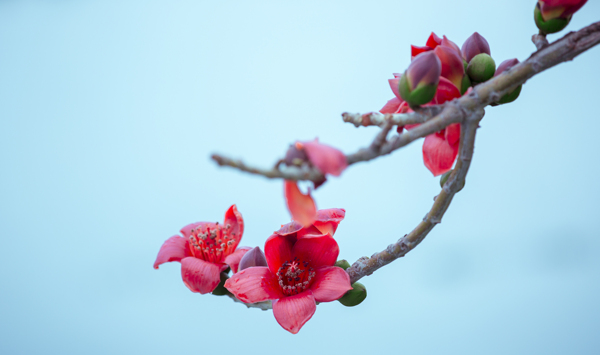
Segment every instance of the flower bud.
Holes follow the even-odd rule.
[[[442,175],[440,179],[440,186],[443,188],[444,185],[447,181],[453,170],[450,170]],[[458,192],[460,191],[464,188],[465,184],[464,182],[459,188],[457,191]]]
[[[491,56],[491,53],[489,45],[486,39],[478,33],[476,32],[468,38],[464,43],[462,47],[462,54],[467,63],[470,63],[473,58],[477,55],[483,53],[487,54]]]
[[[420,54],[415,58],[400,79],[399,86],[399,92],[402,98],[411,106],[417,106],[425,104],[429,102],[434,98],[441,73],[441,61],[433,51],[429,51]]]
[[[536,8],[539,8],[541,16],[543,21],[547,21],[560,18],[563,19],[568,19],[584,5],[588,0],[539,0],[537,4]]]
[[[544,34],[550,34],[559,32],[565,28],[569,23],[573,15],[563,16],[563,12],[561,7],[558,11],[548,11],[543,13],[541,9],[541,5],[542,1],[539,1],[536,5],[534,9],[534,18],[536,25],[540,31]]]
[[[302,144],[295,143],[291,145],[286,153],[284,160],[283,160],[287,166],[300,166],[305,163],[309,161],[305,151]]]
[[[460,89],[462,85],[462,80],[465,73],[462,59],[459,53],[453,47],[449,46],[439,45],[434,50],[435,54],[437,55],[440,60],[441,64],[441,76],[446,78],[452,82],[456,87]]]
[[[343,259],[339,260],[335,263],[335,266],[339,267],[345,270],[349,268],[351,265],[347,260]]]
[[[511,92],[505,95],[496,103],[491,105],[496,106],[502,104],[508,103],[512,102],[516,100],[520,94],[523,85],[519,85],[518,87]],[[507,60],[503,61],[498,67],[494,76],[497,76],[504,72],[508,70],[519,63],[518,59],[514,58]]]
[[[367,296],[367,292],[365,286],[358,282],[351,285],[353,289],[349,291],[341,298],[338,301],[344,305],[344,306],[351,307],[357,306],[365,300]]]
[[[495,62],[491,56],[485,53],[481,53],[472,58],[467,68],[467,73],[472,81],[480,83],[486,81],[490,79],[494,76],[496,68]]]
[[[259,247],[255,247],[244,254],[240,261],[239,266],[240,271],[250,267],[261,266],[268,266],[265,256],[261,249]]]

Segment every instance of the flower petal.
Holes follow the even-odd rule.
[[[347,160],[345,155],[339,150],[330,146],[320,143],[316,140],[302,143],[307,155],[312,164],[325,174],[329,174],[335,176],[339,176],[347,166]]]
[[[242,258],[248,251],[252,249],[253,248],[247,247],[238,247],[234,252],[230,254],[225,257],[224,261],[231,269],[234,274],[238,271],[239,264]]]
[[[452,146],[453,145],[458,145],[460,140],[460,125],[461,124],[457,123],[456,124],[452,124],[445,128],[445,138],[448,143]]]
[[[437,134],[431,134],[426,137],[423,146],[423,157],[425,166],[436,176],[440,175],[450,170],[458,154],[458,145],[450,145],[448,141],[444,137]]]
[[[292,219],[305,226],[312,224],[316,214],[316,206],[312,198],[309,193],[305,195],[299,189],[296,182],[285,180],[284,183],[284,192],[288,208],[292,216]]]
[[[432,49],[431,47],[425,46],[422,47],[411,45],[411,60],[413,59],[418,55],[424,52],[433,50]]]
[[[336,241],[330,235],[327,234],[323,235],[308,235],[297,240],[293,247],[292,253],[293,257],[297,257],[302,261],[308,261],[311,267],[316,268],[323,266],[333,266],[335,263],[339,254],[339,247]]]
[[[227,210],[225,215],[224,222],[224,232],[233,237],[234,243],[231,248],[236,248],[243,235],[244,229],[244,224],[243,219],[241,213],[237,209],[236,205],[234,204]],[[227,228],[228,225],[232,227]]]
[[[306,291],[293,296],[281,298],[273,303],[273,313],[278,323],[285,329],[293,334],[297,334],[304,324],[312,317],[316,310],[316,304],[315,299],[310,290]]]
[[[321,234],[329,234],[332,236],[334,235],[340,222],[344,219],[345,215],[345,210],[343,209],[331,208],[333,209],[325,209],[317,211],[316,221],[312,224],[319,230]]]
[[[461,96],[460,91],[453,83],[444,77],[440,77],[438,87],[433,102],[437,104],[442,104],[448,101],[450,101]]]
[[[461,86],[464,74],[465,74],[464,69],[463,60],[459,53],[458,53],[451,47],[442,45],[437,47],[434,51],[440,60],[442,65],[441,76],[451,81],[457,88]]]
[[[396,97],[397,98],[401,100],[402,100],[399,91],[399,84],[400,78],[399,77],[392,79],[388,79],[388,83],[389,83],[391,89]]]
[[[439,37],[433,32],[432,32],[426,43],[427,46],[434,49],[439,45],[442,43],[442,39]]]
[[[393,114],[394,113],[398,110],[403,101],[399,99],[396,97],[394,97],[385,104],[379,111],[379,112],[384,114],[389,113]]]
[[[280,230],[273,232],[275,233],[283,236],[293,234],[297,232],[303,228],[303,226],[299,223],[295,221],[291,222],[281,226]]]
[[[192,223],[185,226],[180,230],[180,232],[186,239],[190,237],[191,233],[192,230],[199,226],[203,224],[205,224],[205,222],[195,222],[197,223]]]
[[[159,251],[156,259],[154,263],[154,268],[158,269],[161,264],[174,261],[180,262],[182,259],[191,255],[188,244],[187,238],[182,238],[181,236],[175,235],[166,240],[161,247]]]
[[[211,263],[194,257],[187,257],[181,260],[182,267],[181,268],[181,273],[184,284],[193,292],[204,294],[212,292],[220,282],[220,275],[222,264]]]
[[[278,284],[277,277],[266,267],[250,267],[231,276],[225,283],[225,287],[244,303],[253,303],[276,299],[284,297]]]
[[[327,267],[322,267],[315,270],[316,275],[312,285],[310,287],[317,302],[329,302],[334,301],[340,298],[348,291],[352,289],[349,276],[342,268],[334,266],[329,266]]]
[[[272,234],[267,240],[264,247],[266,260],[270,270],[274,275],[278,270],[285,261],[292,260],[292,250],[293,246],[296,241],[296,235],[281,236],[277,234]]]

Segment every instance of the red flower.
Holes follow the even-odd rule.
[[[579,10],[588,0],[539,0],[538,2],[542,16],[544,21],[548,21],[552,19],[561,18],[566,19]]]
[[[287,224],[268,238],[265,244],[265,251],[268,267],[250,267],[235,274],[225,282],[225,287],[244,303],[253,303],[269,300],[273,300],[273,313],[278,323],[289,332],[296,334],[313,315],[316,310],[316,302],[330,302],[339,299],[348,291],[352,289],[348,275],[343,269],[334,266],[339,253],[338,244],[329,233],[312,234],[321,228],[330,230],[334,232],[345,213],[343,209],[320,210],[315,224],[305,228],[295,222]]]
[[[213,291],[220,282],[220,272],[230,267],[235,274],[241,258],[250,248],[245,247],[237,248],[243,234],[244,225],[242,216],[237,210],[236,206],[232,205],[226,212],[223,224],[206,222],[196,222],[183,227],[180,232],[184,237],[175,235],[165,241],[160,249],[153,267],[157,269],[162,263],[176,261],[181,262],[181,273],[184,284],[193,292],[205,294]]]

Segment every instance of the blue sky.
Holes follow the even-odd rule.
[[[532,17],[534,1],[477,2],[471,1],[398,1],[209,2],[203,1],[0,1],[0,227],[3,255],[0,272],[0,354],[92,354],[237,353],[329,353],[386,352],[416,354],[594,353],[599,348],[600,244],[597,224],[599,191],[597,97],[599,47],[529,80],[516,103],[488,109],[477,136],[475,155],[465,189],[458,194],[443,221],[414,252],[362,280],[370,295],[360,307],[346,308],[338,303],[323,304],[296,337],[281,329],[269,311],[249,310],[224,298],[192,294],[182,283],[177,262],[151,269],[161,243],[191,221],[220,221],[229,205],[236,203],[247,224],[242,245],[262,246],[271,232],[290,219],[282,197],[282,183],[217,167],[208,158],[215,151],[265,167],[275,163],[292,141],[317,138],[348,153],[368,144],[378,130],[343,124],[340,113],[375,111],[393,96],[386,80],[410,62],[410,44],[423,45],[431,30],[460,44],[476,30],[488,40],[496,62],[515,57],[523,61],[534,49],[529,37],[536,32]],[[387,157],[353,166],[313,194],[320,208],[343,207],[348,212],[336,235],[343,257],[351,261],[383,249],[413,228],[429,209],[440,186],[423,165],[420,141]],[[600,4],[590,1],[573,19],[567,30],[575,30],[598,20]]]

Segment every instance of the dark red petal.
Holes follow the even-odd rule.
[[[331,236],[326,234],[327,235],[308,235],[298,240],[293,247],[292,253],[293,257],[297,257],[302,261],[308,261],[311,267],[316,268],[323,266],[333,266],[337,260],[339,253],[339,247],[336,241]]]
[[[425,46],[422,47],[411,45],[411,60],[415,58],[418,55],[424,52],[431,51],[432,49],[431,47]]]
[[[296,241],[295,235],[281,236],[273,233],[267,240],[264,247],[266,260],[270,270],[274,274],[278,271],[282,264],[287,261],[292,260],[292,252],[294,244]]]
[[[444,77],[440,77],[438,87],[433,102],[437,104],[442,104],[448,101],[450,101],[461,96],[458,88],[454,84]]]
[[[292,216],[292,219],[305,226],[311,225],[314,220],[316,213],[316,206],[312,198],[309,193],[305,195],[299,189],[296,182],[286,180],[284,183],[284,192],[288,208]]]
[[[439,45],[442,43],[442,39],[439,37],[433,32],[432,32],[428,39],[426,43],[427,46],[434,49]]]
[[[224,261],[231,269],[233,273],[237,273],[239,265],[240,261],[246,252],[253,248],[247,247],[238,247],[234,252],[230,254],[225,257]]]
[[[234,204],[227,210],[225,215],[224,222],[224,232],[230,236],[233,237],[234,243],[231,248],[237,247],[243,235],[244,229],[244,224],[243,219],[241,213],[237,209],[236,205]],[[227,228],[228,225],[232,227]]]
[[[222,264],[211,263],[194,257],[187,257],[181,260],[182,267],[181,268],[181,273],[184,284],[193,292],[204,294],[212,292],[220,282],[220,275]]]
[[[451,169],[458,153],[458,145],[450,145],[446,139],[436,134],[431,134],[425,138],[423,146],[423,157],[425,166],[436,176],[443,174]]]
[[[457,145],[459,144],[460,136],[460,124],[456,123],[457,124],[452,124],[445,128],[445,138],[450,145]]]
[[[307,235],[318,235],[322,234],[319,229],[317,229],[314,225],[310,225],[301,229],[296,235],[297,238],[299,239]]]
[[[343,209],[331,208],[333,209],[325,209],[317,211],[316,221],[312,224],[319,230],[321,234],[329,234],[332,236],[334,235],[340,222],[344,219],[345,215],[345,210]]]
[[[312,285],[311,284],[311,289],[317,302],[329,302],[334,301],[340,298],[348,291],[352,289],[349,276],[342,268],[334,266],[327,267],[322,267],[315,270],[316,275]]]
[[[388,82],[391,89],[396,97],[402,101],[399,91],[399,84],[400,78],[398,77],[399,78],[389,79],[388,78]]]
[[[320,143],[316,140],[313,141],[303,142],[304,148],[312,164],[325,174],[329,174],[335,176],[340,176],[347,166],[347,160],[345,155],[339,150],[330,146]]]
[[[226,281],[224,286],[239,299],[243,302],[248,303],[253,303],[276,299],[284,297],[275,275],[266,267],[250,267],[239,272],[233,275]]]
[[[388,113],[392,114],[395,113],[403,102],[403,101],[399,99],[395,96],[394,98],[388,101],[379,111],[379,112],[384,114]]]
[[[184,258],[192,255],[191,254],[189,248],[187,239],[177,235],[175,235],[166,240],[161,247],[159,251],[156,259],[154,263],[154,268],[158,269],[160,265],[166,262],[178,261],[179,262]]]
[[[294,334],[298,333],[304,324],[312,317],[316,310],[316,304],[315,299],[310,290],[308,290],[296,295],[282,298],[273,303],[273,313],[278,323],[286,330]]]

